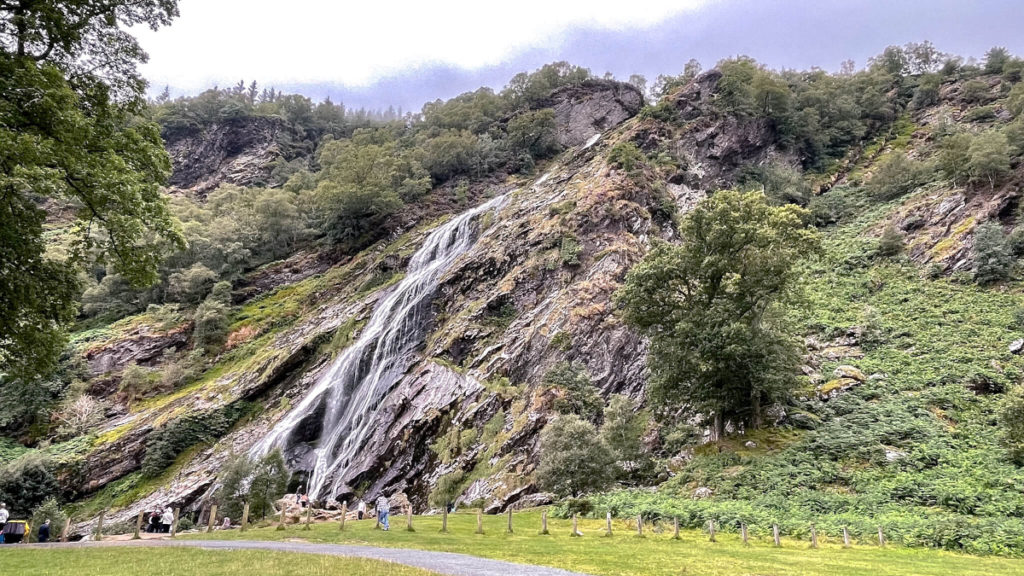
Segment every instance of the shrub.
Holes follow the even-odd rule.
[[[886,226],[879,240],[878,249],[878,255],[886,258],[890,258],[901,255],[905,248],[905,235],[897,228],[891,224]]]
[[[882,201],[888,201],[902,196],[912,191],[921,184],[924,178],[924,170],[920,163],[909,159],[903,153],[897,152],[888,155],[885,159],[880,162],[875,173],[867,183],[868,192],[875,198]]]
[[[643,165],[645,158],[643,154],[635,144],[631,142],[619,142],[611,148],[608,154],[608,163],[627,172],[632,172]]]
[[[993,189],[995,183],[1010,170],[1010,152],[1009,141],[1006,135],[997,131],[990,131],[973,138],[968,153],[969,157],[968,166],[972,180],[983,182],[987,181]]]
[[[148,368],[135,364],[130,364],[122,373],[119,389],[130,403],[156,394],[162,390],[160,373],[152,368]]]
[[[439,477],[429,496],[430,503],[434,506],[442,508],[446,507],[453,503],[460,493],[464,475],[463,471],[456,470]]]
[[[998,223],[989,221],[979,226],[975,232],[973,249],[974,267],[974,280],[980,284],[987,284],[1008,279],[1013,262],[1008,244],[1002,228]]]
[[[560,362],[547,372],[543,379],[543,384],[559,389],[563,395],[555,401],[554,407],[560,414],[574,414],[592,422],[598,418],[604,403],[591,382],[590,377],[584,366],[574,363]]]
[[[38,527],[42,525],[46,520],[50,520],[50,537],[51,541],[57,540],[67,521],[67,516],[60,508],[56,498],[50,497],[45,500],[33,513],[30,522],[32,530],[29,540],[33,542],[37,541]]]
[[[566,266],[576,266],[580,265],[579,255],[580,255],[582,248],[577,238],[570,234],[562,237],[559,253],[562,264]]]
[[[59,493],[59,487],[55,474],[55,462],[50,458],[38,452],[29,452],[0,469],[0,501],[7,503],[12,518],[26,518],[47,500]]]
[[[1010,458],[1018,465],[1024,465],[1024,386],[1018,385],[1011,390],[1003,400],[999,414],[999,419],[1002,429],[1002,442],[1009,452]]]
[[[848,201],[846,196],[840,193],[840,190],[832,190],[831,192],[817,196],[811,199],[808,205],[812,218],[816,226],[824,226],[838,222],[846,213]]]
[[[156,477],[165,469],[183,452],[194,445],[205,442],[212,442],[224,435],[249,407],[245,402],[237,402],[218,409],[186,415],[173,420],[150,434],[142,464],[142,472],[145,477]]]

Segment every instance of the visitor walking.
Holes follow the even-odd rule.
[[[165,508],[161,517],[162,531],[164,533],[168,533],[170,532],[174,517],[174,514],[171,508],[168,506]]]
[[[389,501],[382,493],[376,501],[376,510],[379,524],[382,530],[387,531],[389,530],[389,520],[388,520],[390,509]]]
[[[2,534],[4,526],[9,518],[9,512],[6,507],[6,503],[0,502],[0,534]]]
[[[357,508],[358,520],[362,520],[364,518],[366,511],[366,503],[360,499]]]
[[[46,519],[43,524],[39,526],[37,534],[37,541],[40,543],[44,543],[48,542],[50,535],[50,520]]]

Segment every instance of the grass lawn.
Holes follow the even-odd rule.
[[[236,530],[191,536],[195,538],[232,539],[303,540],[313,542],[337,542],[448,551],[524,563],[553,566],[602,576],[755,575],[824,575],[831,576],[871,574],[875,576],[898,575],[1015,575],[1024,573],[1024,561],[997,557],[974,557],[927,549],[867,546],[844,549],[841,545],[823,538],[820,549],[811,549],[809,543],[783,539],[782,549],[774,548],[769,540],[752,540],[750,547],[744,547],[736,534],[719,534],[717,543],[709,543],[706,535],[696,531],[682,531],[682,541],[672,541],[670,532],[652,533],[648,525],[644,539],[637,538],[626,521],[613,522],[613,538],[602,537],[604,522],[600,520],[580,520],[581,538],[569,537],[571,521],[549,518],[549,536],[539,536],[540,512],[532,511],[514,515],[514,535],[505,534],[506,516],[484,516],[484,535],[475,535],[476,517],[471,512],[449,516],[449,534],[440,533],[440,516],[414,517],[415,532],[405,531],[405,517],[394,518],[389,532],[374,530],[374,520],[348,521],[344,532],[340,532],[337,523],[313,525],[310,531],[291,525],[284,531],[276,531],[273,527],[250,530],[243,534]]]
[[[164,576],[236,576],[240,574],[257,574],[267,576],[430,576],[432,572],[401,566],[387,562],[292,553],[253,551],[232,551],[162,548],[20,549],[16,546],[0,547],[0,573],[39,576],[139,576],[149,574]]]

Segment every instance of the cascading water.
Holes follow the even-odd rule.
[[[337,489],[339,469],[345,467],[362,445],[381,402],[412,363],[414,351],[422,341],[430,302],[442,276],[460,255],[468,251],[474,241],[474,223],[478,215],[499,208],[504,202],[504,196],[500,196],[462,214],[432,231],[410,261],[405,277],[378,303],[360,337],[338,357],[297,406],[288,413],[252,451],[253,455],[262,456],[276,447],[283,447],[303,420],[323,407],[324,413],[319,445],[314,452],[315,459],[307,491],[314,497],[330,495]]]

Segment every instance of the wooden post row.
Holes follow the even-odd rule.
[[[678,540],[682,537],[680,537],[679,524],[678,517],[673,517],[673,539]]]
[[[710,520],[709,523],[709,541],[712,542],[716,542],[715,529],[715,525],[714,520]]]
[[[572,532],[570,536],[574,537],[578,537],[582,535],[578,529],[578,514],[574,513],[572,519]]]
[[[818,542],[815,525],[812,523],[810,527],[811,541],[811,548],[818,548]]]
[[[339,531],[344,531],[345,527],[345,523],[347,514],[347,500],[342,503],[340,523]]]
[[[180,517],[180,507],[176,507],[173,512],[173,517],[170,535],[173,538],[177,533]]]
[[[311,530],[311,522],[312,506],[312,502],[308,502],[306,509],[306,517],[303,530]]]
[[[644,537],[643,530],[643,522],[642,515],[638,513],[637,518],[637,536],[640,537]]]
[[[605,536],[612,537],[612,520],[610,511],[606,513],[606,529]]]
[[[444,533],[448,533],[448,505],[446,502],[442,510],[442,526],[440,532]]]
[[[214,524],[215,524],[218,506],[214,503],[211,507],[210,512],[208,519],[207,528],[206,532],[209,533],[213,531]]]
[[[547,519],[547,510],[545,509],[542,513],[542,527],[540,533],[542,535],[548,535],[549,533]]]
[[[407,522],[406,531],[410,532],[414,532],[413,521],[413,517],[411,504],[406,507],[406,518]]]
[[[844,547],[848,547],[850,546],[850,542],[849,533],[847,527],[844,526],[842,530],[843,536]]]
[[[482,509],[479,509],[477,516],[477,527],[475,533],[478,534],[484,534],[483,526],[482,521]]]
[[[144,511],[140,510],[137,516],[137,520],[134,532],[132,539],[142,539],[140,534],[143,521]]]
[[[507,511],[507,534],[514,534],[513,525],[513,512],[510,506]]]
[[[779,526],[777,524],[773,524],[773,538],[775,547],[780,547],[781,545]]]
[[[746,523],[741,523],[741,531],[742,541],[744,545],[749,545],[748,534],[748,529]]]

